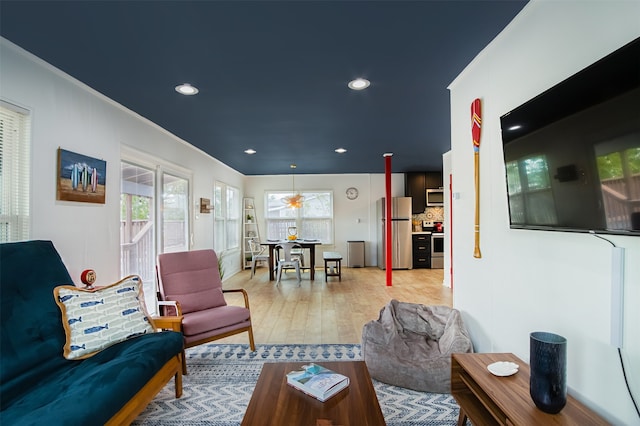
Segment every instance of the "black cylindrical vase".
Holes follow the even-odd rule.
[[[565,405],[567,398],[566,375],[566,338],[555,334],[546,332],[531,332],[530,337],[530,394],[536,406],[541,410],[547,413],[554,414],[560,412]]]

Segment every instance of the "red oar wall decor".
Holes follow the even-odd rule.
[[[479,151],[480,145],[482,113],[481,112],[481,99],[475,99],[471,105],[471,129],[474,154],[474,168],[475,190],[475,230],[474,228],[475,238],[474,251],[473,255],[476,259],[482,257],[480,249],[480,213],[479,209],[480,205],[480,186],[479,163]]]

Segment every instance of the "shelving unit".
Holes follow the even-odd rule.
[[[243,256],[243,267],[246,269],[251,267],[251,253],[249,243],[250,240],[260,242],[260,237],[255,208],[254,198],[250,197],[245,197],[243,200]]]

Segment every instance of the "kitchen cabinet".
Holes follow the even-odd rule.
[[[434,189],[441,188],[443,184],[442,172],[410,172],[405,174],[405,196],[412,197],[412,214],[420,214],[425,212],[426,204],[426,189]]]
[[[437,189],[443,187],[443,177],[441,172],[425,172],[425,189]]]
[[[424,233],[421,233],[412,235],[413,251],[413,269],[426,268],[430,268],[430,241],[431,235]]]
[[[405,196],[412,198],[412,214],[417,214],[424,213],[426,204],[425,181],[425,172],[412,172],[405,174]]]

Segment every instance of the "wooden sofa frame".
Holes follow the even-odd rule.
[[[105,424],[111,426],[130,424],[147,406],[152,400],[165,386],[174,376],[175,380],[175,397],[179,399],[182,395],[182,379],[183,353],[178,354],[172,358],[147,382],[143,388]],[[152,320],[156,329],[166,329],[181,332],[181,328],[182,316],[168,316],[166,317],[154,317]]]

